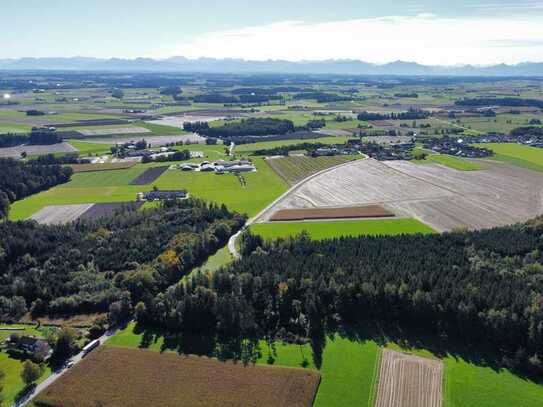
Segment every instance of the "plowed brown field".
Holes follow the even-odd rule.
[[[103,347],[93,352],[36,397],[37,405],[52,407],[133,407],[226,406],[301,406],[311,406],[320,380],[318,373],[309,370],[263,366],[244,366],[240,363],[222,362],[209,358],[193,356],[180,356],[174,353],[162,353],[146,350]]]
[[[269,219],[272,221],[283,221],[302,220],[325,219],[365,218],[384,217],[394,217],[393,213],[380,206],[374,205],[358,207],[322,208],[292,209],[279,210]]]

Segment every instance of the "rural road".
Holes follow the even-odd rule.
[[[63,367],[58,370],[54,372],[46,379],[35,387],[32,391],[25,395],[26,396],[14,403],[12,407],[22,407],[28,404],[34,397],[53,383],[60,377],[69,369],[65,367]],[[97,338],[100,342],[101,347],[109,338],[117,333],[119,329],[118,327],[109,330],[103,335],[101,337]],[[83,358],[83,352],[80,353],[72,357],[70,360],[75,364],[79,363]]]
[[[258,220],[267,212],[280,202],[286,198],[286,197],[300,188],[306,183],[312,179],[328,172],[347,165],[360,160],[354,160],[331,167],[328,168],[311,175],[294,185],[268,205],[255,216],[247,221],[243,228],[235,234],[231,236],[228,242],[228,248],[234,259],[239,259],[241,256],[236,247],[236,242],[241,233]]]

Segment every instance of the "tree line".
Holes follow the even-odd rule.
[[[252,136],[284,135],[295,131],[295,127],[292,121],[272,118],[250,118],[236,122],[226,123],[219,127],[200,128],[199,134],[206,137],[225,139],[225,140],[232,139],[237,137]]]
[[[31,160],[27,162],[23,162],[10,158],[0,158],[0,191],[0,218],[7,217],[9,212],[10,204],[17,200],[23,199],[28,196],[48,189],[56,185],[68,182],[73,172],[71,168],[63,167],[59,164],[45,165],[38,160]]]
[[[486,98],[482,97],[480,98],[470,98],[460,99],[455,101],[455,105],[462,106],[512,106],[516,107],[523,106],[529,106],[534,107],[543,108],[543,100],[537,99],[522,98],[508,97]]]
[[[0,148],[13,147],[25,144],[36,145],[48,145],[60,143],[63,139],[57,132],[44,129],[35,128],[28,134],[14,134],[10,133],[4,134],[0,134]]]
[[[362,121],[383,120],[414,120],[425,119],[430,116],[430,112],[419,110],[411,109],[407,112],[393,113],[377,113],[364,111],[357,115],[358,120]]]

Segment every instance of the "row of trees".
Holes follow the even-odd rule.
[[[468,106],[472,107],[485,106],[512,106],[510,107],[529,106],[534,107],[543,108],[543,100],[537,99],[518,98],[512,97],[504,97],[488,98],[482,97],[480,98],[466,98],[455,101],[455,104],[459,106]]]
[[[358,114],[357,118],[362,121],[383,120],[414,120],[425,119],[430,116],[430,112],[419,110],[411,109],[406,112],[394,113],[381,113],[369,112],[365,111]]]
[[[528,224],[482,231],[425,236],[343,238],[318,242],[312,241],[306,236],[268,243],[256,236],[245,235],[243,239],[243,259],[211,275],[198,275],[187,281],[176,284],[152,298],[144,296],[136,307],[138,321],[145,325],[157,325],[170,331],[231,337],[286,338],[306,338],[326,328],[341,324],[351,326],[372,320],[422,328],[427,332],[459,338],[463,343],[494,350],[509,367],[526,368],[541,374],[543,368],[543,219]]]
[[[130,314],[135,303],[147,295],[153,296],[178,280],[220,247],[224,246],[230,236],[244,224],[245,218],[238,214],[231,213],[224,207],[191,199],[180,201],[167,201],[158,208],[139,211],[125,209],[113,216],[93,220],[81,221],[63,226],[50,226],[40,225],[32,221],[0,223],[0,319],[17,320],[28,311],[37,316],[46,314],[59,315],[112,311],[121,318]]]
[[[44,165],[38,161],[21,162],[10,158],[0,158],[0,198],[0,218],[7,217],[11,203],[18,200],[35,193],[48,189],[53,186],[68,182],[72,174],[72,169],[55,164],[53,165]]]
[[[199,134],[207,137],[224,139],[226,140],[238,137],[253,136],[284,135],[295,131],[295,127],[292,121],[272,118],[250,118],[237,122],[227,123],[219,127],[201,128]]]
[[[62,142],[62,137],[55,131],[48,130],[48,129],[35,128],[28,134],[13,134],[9,133],[5,134],[0,134],[0,148],[13,147],[25,144],[38,145],[47,145],[56,144]]]

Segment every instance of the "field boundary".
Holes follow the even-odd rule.
[[[368,400],[368,407],[374,407],[377,395],[379,377],[381,360],[383,349],[382,347],[379,347],[375,361],[374,368],[371,385],[370,390],[370,396]]]

